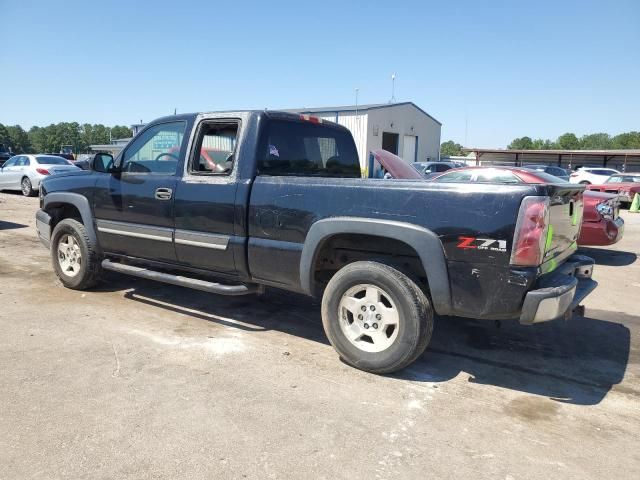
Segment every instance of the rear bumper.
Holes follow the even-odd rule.
[[[578,244],[582,246],[605,246],[614,244],[622,239],[624,231],[624,221],[620,216],[614,220],[604,219],[594,222],[583,222],[578,240]]]
[[[50,248],[51,224],[51,218],[49,214],[43,210],[40,209],[36,214],[36,228],[38,236],[42,244],[48,249]]]
[[[520,323],[528,325],[553,320],[567,315],[581,303],[597,286],[597,282],[591,279],[594,264],[594,260],[589,257],[581,255],[572,255],[566,262],[555,271],[540,278],[537,282],[535,288],[526,294],[520,317]]]

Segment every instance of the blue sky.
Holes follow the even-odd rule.
[[[328,106],[354,103],[354,88],[359,87],[359,103],[387,102],[391,95],[390,73],[397,72],[396,100],[414,102],[443,123],[443,140],[452,139],[468,146],[503,147],[516,136],[554,138],[568,130],[580,134],[604,131],[611,134],[640,129],[640,0],[580,1],[415,1],[357,2],[325,0],[313,2],[277,1],[60,1],[0,0],[1,35],[0,123],[30,126],[66,121],[112,124],[130,124],[177,112],[229,109]]]

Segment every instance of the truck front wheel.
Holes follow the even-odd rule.
[[[430,341],[433,329],[433,310],[427,296],[408,276],[388,265],[371,261],[360,261],[348,265],[337,272],[329,282],[322,298],[322,318],[325,331],[330,342],[345,362],[353,367],[370,372],[382,374],[397,371],[409,365],[423,353]]]
[[[83,224],[77,220],[68,218],[59,222],[53,230],[51,246],[52,261],[56,274],[65,287],[78,290],[89,289],[97,284],[102,273],[100,257],[90,239]]]

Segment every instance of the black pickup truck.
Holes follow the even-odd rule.
[[[114,158],[107,154],[96,154],[91,170],[47,178],[42,184],[36,221],[39,238],[51,251],[54,268],[63,285],[77,290],[93,287],[105,269],[223,295],[260,294],[266,285],[322,298],[322,321],[329,340],[345,361],[360,369],[378,373],[394,372],[410,364],[423,352],[431,338],[434,314],[496,320],[518,318],[522,324],[531,324],[567,316],[597,284],[591,279],[593,259],[575,254],[582,213],[582,186],[567,184],[550,185],[450,184],[364,178],[352,135],[344,127],[313,117],[278,112],[245,111],[183,115],[161,118],[149,124]]]

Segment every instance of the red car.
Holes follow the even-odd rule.
[[[577,243],[583,246],[604,246],[614,244],[622,238],[624,229],[624,220],[618,216],[619,205],[617,196],[612,194],[585,191],[583,195],[583,210],[582,227]],[[523,168],[499,166],[501,167],[468,167],[452,169],[434,178],[426,180],[437,183],[466,183],[470,182],[507,184],[566,183],[565,181],[544,172],[536,171]],[[420,174],[416,171],[412,172],[407,170],[408,164],[400,158],[386,151],[377,150],[371,153],[382,167],[395,179],[420,179]]]
[[[626,203],[631,203],[636,193],[640,193],[640,173],[621,173],[619,174],[614,174],[607,179],[604,184],[596,185],[588,185],[586,189],[615,194],[618,195],[620,201]]]

